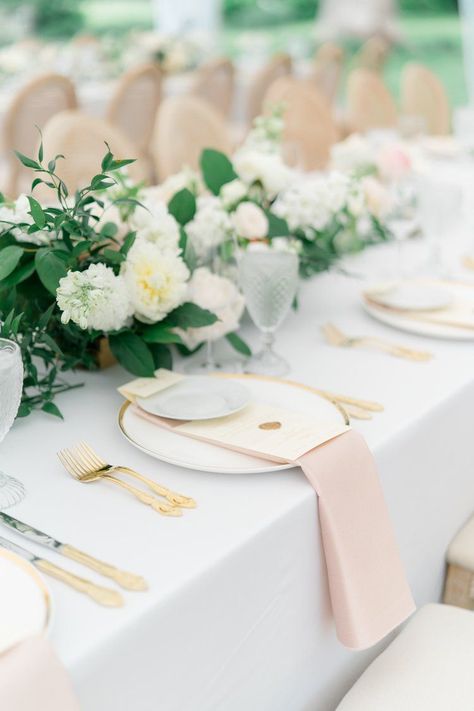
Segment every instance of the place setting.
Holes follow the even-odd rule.
[[[474,109],[473,12],[444,0],[429,8],[418,3],[320,0],[310,8],[299,2],[128,0],[73,2],[11,0],[0,14],[0,627],[0,707],[13,711],[243,711],[447,711],[473,711],[474,689],[469,667],[474,639],[473,485],[470,416],[474,382],[469,343],[474,339]]]

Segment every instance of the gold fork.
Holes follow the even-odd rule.
[[[390,343],[379,338],[370,336],[352,337],[348,336],[341,331],[334,324],[328,323],[321,328],[328,344],[341,347],[360,347],[371,346],[388,353],[394,356],[420,362],[432,359],[432,354],[428,352],[415,350],[407,347]]]
[[[162,502],[155,497],[127,483],[105,471],[95,469],[77,448],[75,449],[64,449],[57,453],[61,462],[70,475],[80,482],[86,483],[100,479],[104,479],[125,489],[141,501],[141,502],[150,506],[156,511],[164,515],[173,516],[182,516],[182,510],[176,506]]]
[[[77,445],[77,449],[81,452],[84,458],[93,466],[95,470],[108,473],[119,472],[125,473],[147,485],[153,492],[166,499],[174,506],[178,506],[184,508],[195,508],[196,504],[195,500],[191,498],[172,491],[166,487],[154,481],[134,470],[126,466],[109,464],[98,455],[86,442],[82,441]]]

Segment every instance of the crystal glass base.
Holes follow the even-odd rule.
[[[5,509],[18,503],[25,497],[26,493],[25,487],[19,480],[7,475],[0,471],[0,511]]]
[[[274,350],[265,349],[249,358],[245,363],[244,368],[245,372],[250,373],[280,377],[288,374],[290,367],[287,361],[273,351]]]

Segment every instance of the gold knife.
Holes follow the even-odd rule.
[[[0,511],[0,522],[16,532],[19,533],[31,541],[49,548],[60,554],[85,566],[106,577],[111,579],[125,589],[135,591],[142,591],[148,589],[146,581],[140,576],[130,573],[122,571],[111,565],[103,562],[79,550],[68,544],[62,543],[39,530],[9,515],[4,512]]]
[[[35,555],[28,550],[21,547],[7,539],[0,537],[0,545],[27,560],[44,573],[61,581],[78,591],[88,596],[96,602],[102,605],[110,607],[119,607],[123,606],[124,602],[120,593],[111,589],[99,586],[88,580],[80,577],[54,564],[48,560]]]

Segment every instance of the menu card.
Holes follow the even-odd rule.
[[[310,450],[346,432],[350,427],[340,422],[328,422],[321,419],[260,403],[252,403],[237,413],[223,417],[209,420],[191,421],[174,420],[158,417],[147,412],[135,405],[135,410],[140,416],[183,435],[279,463],[292,462]]]

